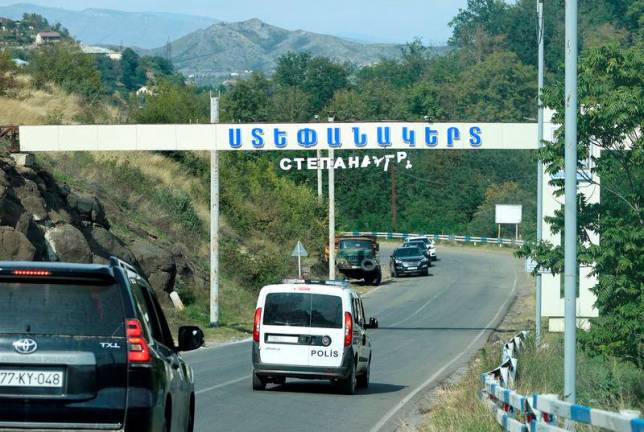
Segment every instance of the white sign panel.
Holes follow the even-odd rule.
[[[522,205],[507,205],[497,204],[495,211],[495,224],[520,224],[522,220]]]
[[[380,149],[537,149],[536,124],[530,123],[423,123],[384,122],[380,123],[299,123],[277,124],[232,124],[108,125],[20,126],[21,151],[84,151],[191,150],[237,150],[246,151],[269,150],[300,150],[333,149],[339,150]]]

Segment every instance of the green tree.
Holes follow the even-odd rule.
[[[300,87],[311,96],[311,107],[314,112],[322,115],[326,114],[320,112],[325,105],[331,100],[336,91],[347,87],[348,83],[348,72],[347,68],[334,62],[327,58],[321,57],[316,57],[310,60],[306,70],[306,75]]]
[[[511,181],[498,184],[493,184],[488,187],[485,193],[485,199],[478,207],[469,225],[469,232],[479,236],[495,237],[497,234],[497,226],[495,223],[495,204],[518,204],[523,206],[523,219],[520,225],[520,230],[522,238],[534,238],[535,228],[535,217],[529,217],[536,213],[534,194],[527,191],[516,182]],[[502,236],[507,237],[515,237],[514,225],[509,227],[502,227]]]
[[[270,120],[271,108],[271,98],[272,88],[270,83],[262,73],[254,73],[249,79],[240,81],[234,84],[232,88],[225,93],[222,97],[221,103],[222,119],[226,121],[237,122],[261,122]]]
[[[580,264],[593,265],[599,283],[591,290],[596,294],[599,317],[591,320],[591,331],[580,335],[581,344],[596,352],[617,356],[643,366],[644,304],[644,223],[642,211],[642,195],[644,191],[644,141],[641,131],[644,114],[644,50],[641,43],[626,50],[613,46],[590,50],[579,62],[579,102],[584,108],[578,118],[578,154],[583,161],[591,144],[601,149],[601,155],[592,157],[590,170],[601,178],[601,203],[589,204],[580,196],[578,210],[578,243]],[[561,273],[562,248],[546,243],[536,244],[532,243],[525,246],[520,254],[534,256],[542,267]],[[564,143],[564,129],[562,125],[554,142],[548,144],[541,153],[549,173],[554,173],[563,169]],[[558,83],[547,90],[544,97],[545,103],[556,110],[555,121],[564,124],[563,83]],[[551,221],[555,233],[563,233],[563,213],[559,211]],[[589,230],[599,234],[600,244],[588,244]]]
[[[299,88],[291,86],[279,86],[275,91],[271,98],[271,121],[286,122],[303,122],[310,121],[312,117],[310,105],[310,96]]]
[[[90,56],[83,54],[77,46],[66,43],[59,43],[41,47],[33,51],[30,64],[27,70],[31,73],[36,87],[41,88],[45,87],[50,83],[55,83],[68,92],[74,93],[82,97],[84,101],[91,104],[96,103],[105,92],[102,85],[100,73],[95,65],[94,59]]]
[[[273,78],[274,82],[281,86],[292,87],[297,87],[302,85],[306,77],[308,68],[312,58],[311,54],[307,52],[300,53],[288,52],[278,58],[277,65]]]
[[[8,52],[0,51],[0,95],[4,95],[8,89],[12,88],[15,84],[14,74],[15,74],[16,67]]]
[[[450,99],[447,104],[446,110],[452,120],[460,119],[465,120],[488,121],[525,121],[525,117],[534,117],[535,111],[536,89],[534,83],[536,79],[536,72],[533,67],[524,65],[515,54],[508,52],[496,52],[489,55],[479,63],[465,70],[450,87]]]
[[[161,81],[155,90],[154,94],[143,97],[141,106],[135,105],[133,116],[134,121],[140,123],[151,123],[155,124],[170,123],[206,123],[209,119],[209,102],[208,95],[204,93],[200,93],[196,88],[184,85],[180,85],[167,81]]]
[[[120,61],[121,67],[121,82],[128,91],[136,90],[146,83],[146,76],[145,71],[141,65],[139,55],[130,48],[126,48],[122,53],[122,56]]]

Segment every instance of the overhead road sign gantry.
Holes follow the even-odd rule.
[[[208,151],[307,150],[328,149],[332,150],[417,149],[538,149],[537,123],[445,123],[391,122],[357,123],[222,124],[104,125],[48,125],[20,127],[21,150],[30,152],[47,151],[159,151],[204,150]]]

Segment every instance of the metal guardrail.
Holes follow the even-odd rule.
[[[463,235],[423,234],[415,233],[374,232],[365,231],[352,231],[348,232],[342,232],[341,235],[351,235],[358,236],[367,235],[390,240],[399,239],[403,239],[404,240],[410,237],[423,236],[427,236],[436,241],[454,241],[468,243],[495,244],[519,247],[523,245],[524,241],[512,239],[491,237],[482,237]]]
[[[557,395],[549,394],[534,394],[530,396],[524,396],[512,390],[516,377],[517,359],[515,355],[523,345],[528,332],[522,331],[503,346],[503,355],[501,364],[495,369],[481,375],[484,386],[482,393],[484,401],[504,431],[517,432],[567,432],[567,429],[560,427],[558,419],[599,427],[609,431],[620,432],[644,432],[644,419],[625,413],[619,413],[591,408],[581,405],[572,404],[559,400]]]

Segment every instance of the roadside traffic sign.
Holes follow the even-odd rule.
[[[291,254],[292,257],[307,257],[308,253],[301,242],[302,241],[298,241],[296,245]]]

